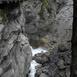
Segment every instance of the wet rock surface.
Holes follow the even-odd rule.
[[[38,66],[37,69],[35,77],[40,77],[44,76],[49,77],[70,77],[70,71],[71,57],[71,51],[69,47],[65,48],[69,50],[61,49],[60,46],[59,46],[55,48],[53,48],[51,52],[43,53],[43,54],[39,54],[35,55],[35,58],[34,58],[36,62],[42,64],[39,68]],[[43,58],[43,56],[44,54],[45,58]],[[65,52],[60,51],[62,50]]]
[[[46,54],[42,53],[40,53],[36,54],[33,58],[37,63],[42,64],[43,64],[49,61],[49,55],[45,53]]]

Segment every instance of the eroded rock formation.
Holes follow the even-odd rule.
[[[39,66],[37,66],[37,69],[35,77],[70,77],[70,71],[71,57],[71,52],[70,47],[69,49],[70,45],[69,47],[64,45],[63,44],[59,45],[59,46],[52,49],[51,52],[41,53],[35,55],[34,59],[36,62],[42,64]]]
[[[24,0],[26,1],[20,0],[0,0],[0,76],[3,77],[27,77],[28,71],[29,73],[29,68],[31,60],[31,52],[29,43],[34,47],[44,46],[48,48],[49,53],[47,54],[42,54],[36,58],[36,61],[42,64],[40,71],[39,72],[39,67],[37,70],[36,77],[69,77],[70,75],[69,69],[70,65],[70,55],[71,51],[69,45],[70,47],[70,43],[72,32],[71,33],[72,27],[72,12],[73,14],[72,7],[72,0],[34,0]],[[58,50],[58,45],[60,44],[64,44],[64,46],[62,49]],[[56,50],[52,50],[54,47]],[[42,60],[40,57],[43,56]],[[29,41],[28,40],[29,38]],[[57,46],[57,49],[56,48]],[[67,49],[69,50],[66,50]]]
[[[47,35],[48,41],[49,39],[48,44],[48,46],[49,52],[44,54],[39,54],[35,55],[35,58],[34,58],[37,62],[41,64],[42,65],[37,67],[36,77],[70,77],[70,73],[71,57],[71,44],[72,28],[72,23],[73,17],[72,19],[73,13],[72,0],[62,1],[64,0],[57,0],[57,6],[61,7],[59,8],[57,8],[56,18],[55,19],[54,24],[52,24],[53,27],[52,32]]]
[[[4,3],[0,4],[1,8],[0,6],[0,77],[27,77],[27,73],[28,75],[31,60],[32,56],[31,58],[31,51],[28,39],[26,35],[24,35],[24,32],[22,28],[24,27],[25,21],[24,15],[22,9],[22,7],[20,5],[23,3],[19,4],[19,2],[15,3],[13,2],[9,3],[5,2],[7,3],[2,2]]]

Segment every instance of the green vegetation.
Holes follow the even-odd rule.
[[[4,23],[6,21],[7,15],[7,11],[3,9],[0,9],[0,23]]]
[[[40,13],[39,14],[42,19],[44,19],[43,14],[44,10],[47,9],[48,9],[48,0],[41,0],[42,3]]]
[[[48,0],[41,0],[42,4],[43,7],[48,8]]]

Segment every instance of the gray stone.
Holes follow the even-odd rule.
[[[59,70],[60,69],[65,69],[66,68],[64,64],[64,61],[62,60],[61,59],[58,63]]]
[[[24,18],[25,20],[24,15],[24,13],[22,13],[22,10],[20,10],[19,6],[20,8],[19,4],[16,5],[16,4],[12,2],[12,3],[11,7],[8,2],[8,5],[5,1],[5,5],[4,7],[3,5],[4,1],[5,0],[0,0],[1,1],[3,1],[3,2],[1,5],[3,6],[2,11],[3,10],[6,10],[3,8],[6,8],[7,10],[8,14],[8,16],[6,16],[7,21],[2,22],[4,21],[2,21],[0,27],[0,32],[1,36],[0,43],[0,76],[3,77],[7,77],[5,76],[10,77],[27,77],[27,75],[29,72],[30,64],[32,59],[32,55],[30,45],[27,37],[24,33],[24,30],[21,28],[26,26],[24,25],[25,23]],[[10,10],[9,12],[10,9],[7,9],[9,6],[11,8],[11,12]],[[12,5],[14,5],[18,6],[18,8],[14,6]],[[11,1],[15,1],[17,0],[13,0]],[[5,7],[6,5],[8,7]],[[12,0],[7,0],[10,1]],[[22,5],[22,2],[21,3]],[[22,6],[21,7],[22,9]]]
[[[42,73],[39,77],[50,77],[46,75],[47,74]]]

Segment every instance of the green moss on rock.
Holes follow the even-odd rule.
[[[6,21],[7,17],[7,11],[2,9],[0,9],[0,23],[4,23]]]
[[[42,5],[47,8],[48,8],[48,0],[40,0],[42,1]]]
[[[40,12],[39,13],[40,17],[43,19],[44,19],[43,15],[43,11],[44,13],[45,9],[48,9],[48,0],[41,0],[42,3]]]

